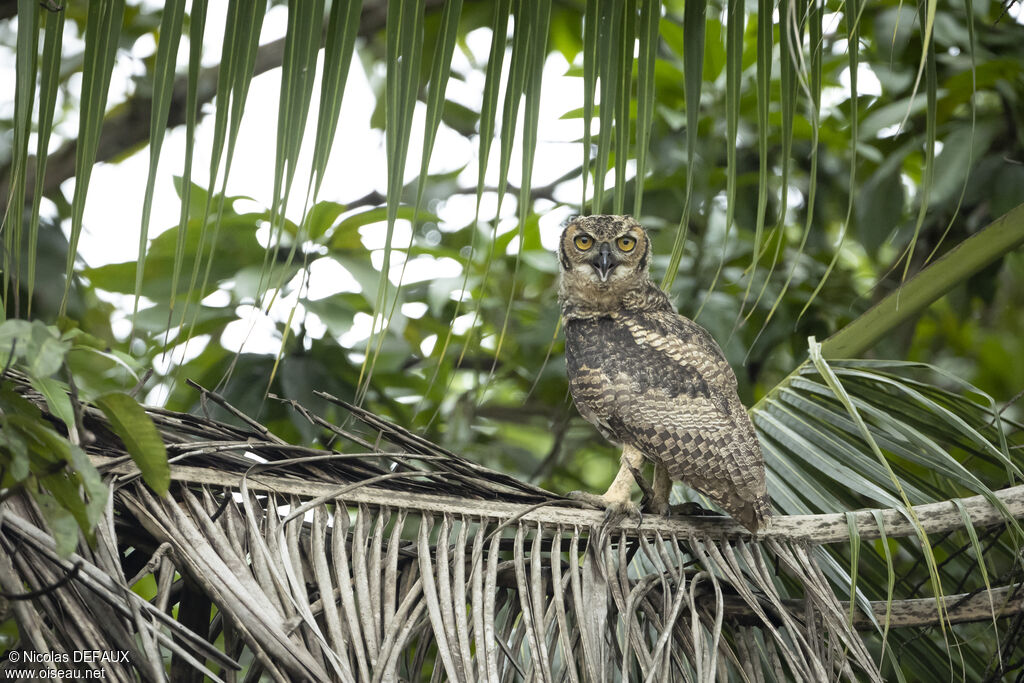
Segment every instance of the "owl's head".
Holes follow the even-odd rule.
[[[646,280],[649,266],[650,242],[644,228],[631,216],[607,215],[578,216],[569,222],[564,230],[560,241],[559,258],[564,280],[568,278],[578,284],[588,284],[601,289],[612,288],[629,280]]]

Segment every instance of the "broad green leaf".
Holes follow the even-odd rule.
[[[45,325],[37,320],[32,323],[30,335],[25,339],[22,354],[26,361],[26,369],[31,376],[37,378],[46,378],[58,371],[63,364],[66,353],[71,348],[71,344],[63,340],[56,329]]]
[[[31,385],[43,395],[52,414],[63,421],[70,433],[76,430],[75,417],[70,397],[67,392],[67,387],[62,383],[50,377],[36,377],[31,380]]]
[[[90,525],[90,529],[94,529],[102,520],[108,499],[111,493],[110,487],[104,480],[83,449],[77,445],[71,444],[70,451],[72,464],[83,486],[86,497],[86,514]]]
[[[75,521],[77,526],[83,533],[90,543],[92,542],[94,525],[90,522],[85,502],[82,497],[76,476],[61,470],[60,472],[39,477],[39,483],[49,491],[60,505],[71,514]]]
[[[25,439],[18,429],[12,427],[4,420],[0,423],[3,427],[0,431],[0,456],[5,456],[3,465],[6,469],[4,479],[4,486],[24,481],[30,475],[30,459],[28,445]]]
[[[226,229],[221,239],[225,254],[231,254],[230,258],[219,258],[209,265],[206,285],[201,288],[194,283],[192,289],[185,289],[179,280],[177,294],[195,302],[216,290],[219,282],[232,277],[243,268],[251,266],[258,267],[262,262],[264,251],[255,237],[260,221],[265,219],[265,214],[228,215],[221,223]],[[176,251],[178,247],[180,227],[162,233],[151,242],[147,267],[143,281],[143,295],[158,301],[168,300],[172,291],[174,263],[178,262]],[[82,273],[97,287],[109,291],[130,294],[134,291],[135,263],[131,261],[83,269]],[[185,236],[184,259],[179,263],[186,268],[199,262],[202,235],[196,221],[192,221]],[[192,325],[197,312],[193,312]]]
[[[139,468],[146,483],[159,495],[166,495],[170,481],[170,475],[165,446],[151,419],[133,398],[123,393],[113,392],[97,398],[95,402],[109,420],[114,431],[121,439],[133,460]]]
[[[69,352],[74,351],[84,352],[107,360],[124,370],[132,379],[137,381],[139,378],[137,371],[138,364],[134,358],[123,352],[117,350],[105,351],[90,346],[74,345],[69,350]],[[162,326],[159,330],[163,330]]]
[[[304,231],[310,240],[318,240],[325,235],[337,219],[346,209],[345,205],[329,201],[323,201],[315,204],[306,215],[304,222]]]
[[[358,229],[364,226],[386,221],[388,217],[388,209],[383,206],[358,211],[342,219],[335,227],[331,234],[329,243],[331,248],[339,248],[352,247],[354,239],[358,240]],[[412,206],[401,206],[393,212],[396,220],[403,219],[412,222],[436,221],[440,220],[436,215],[424,210],[416,211]]]
[[[14,318],[0,323],[0,359],[5,367],[12,362],[11,357],[12,352],[16,358],[23,356],[26,352],[26,347],[30,342],[33,324],[27,320],[18,319]]]
[[[5,416],[5,441],[19,451],[22,444],[28,448],[28,463],[32,472],[49,494],[40,491],[34,483],[28,483],[27,488],[42,506],[52,503],[61,509],[43,509],[44,515],[58,543],[66,554],[77,542],[77,529],[91,542],[93,531],[103,512],[110,491],[82,449],[55,432],[31,405],[26,409],[17,404],[26,402],[9,394],[3,397],[5,408],[18,411]],[[73,534],[68,526],[69,519],[74,522],[76,530]],[[18,472],[24,481],[28,473]]]

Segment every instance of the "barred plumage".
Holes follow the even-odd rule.
[[[762,454],[754,429],[737,393],[735,376],[715,340],[700,326],[675,312],[667,297],[649,277],[650,242],[643,228],[630,216],[590,216],[573,219],[562,234],[559,252],[562,276],[559,296],[565,325],[567,371],[572,395],[582,416],[596,426],[605,437],[624,446],[622,469],[609,490],[595,502],[621,510],[630,508],[631,467],[638,468],[641,455],[655,463],[655,509],[667,512],[669,479],[681,481],[707,495],[747,528],[757,531],[771,515]]]

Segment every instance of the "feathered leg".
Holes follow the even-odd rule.
[[[655,464],[654,479],[650,503],[644,509],[660,515],[699,516],[717,516],[720,514],[705,508],[696,502],[690,502],[673,505],[669,502],[673,482],[666,467],[660,464]]]
[[[607,518],[617,521],[628,515],[640,519],[640,507],[631,500],[632,486],[634,479],[633,470],[639,470],[643,463],[644,457],[640,451],[626,444],[623,449],[620,468],[615,478],[604,494],[599,495],[581,491],[570,492],[569,497],[605,509]]]
[[[666,515],[670,513],[670,506],[669,499],[672,486],[672,481],[666,468],[659,463],[655,465],[654,471],[653,492],[650,508],[655,514]]]

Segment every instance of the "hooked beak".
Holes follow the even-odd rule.
[[[598,274],[602,282],[606,282],[611,271],[618,265],[618,261],[613,255],[610,245],[606,243],[600,245],[599,249],[590,262],[592,266]]]

